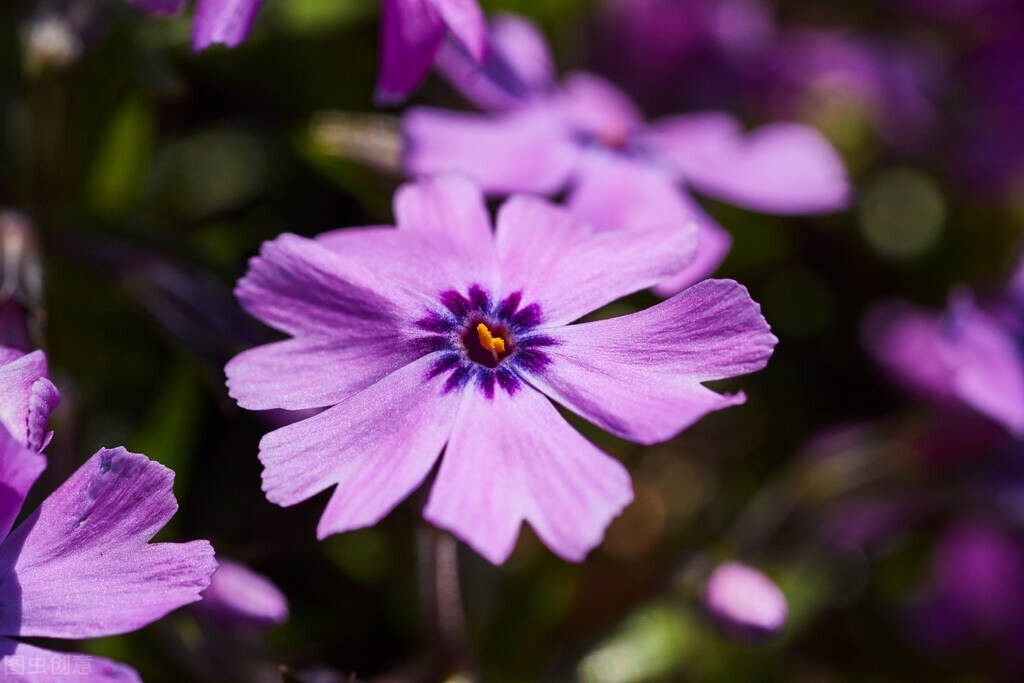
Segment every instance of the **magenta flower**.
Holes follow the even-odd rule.
[[[646,125],[635,105],[614,86],[592,74],[575,73],[556,86],[546,43],[529,23],[514,17],[500,17],[491,24],[491,51],[481,67],[452,46],[438,62],[445,73],[467,98],[492,113],[482,115],[423,108],[412,109],[402,120],[406,143],[405,169],[414,176],[454,171],[470,175],[490,194],[521,192],[552,194],[570,188],[569,206],[601,230],[621,227],[697,223],[700,228],[698,254],[688,269],[661,285],[662,292],[673,293],[711,273],[726,255],[731,241],[726,232],[712,222],[682,188],[690,188],[751,209],[780,214],[804,214],[835,210],[846,205],[850,192],[841,159],[823,137],[813,129],[799,124],[770,124],[747,134],[731,115],[715,112],[672,117]]]
[[[622,438],[647,444],[669,439],[707,413],[743,402],[744,395],[719,395],[701,382],[753,372],[765,365],[776,341],[746,289],[732,281],[706,281],[641,313],[596,322],[569,324],[595,309],[679,271],[694,249],[693,235],[674,226],[663,231],[626,229],[596,234],[572,214],[539,198],[515,197],[503,204],[493,232],[481,193],[471,182],[445,177],[404,186],[395,197],[396,228],[342,229],[311,240],[288,234],[266,243],[235,291],[250,314],[290,335],[290,339],[243,352],[226,366],[230,395],[250,410],[329,408],[320,414],[267,434],[260,444],[264,490],[271,501],[288,507],[336,485],[317,529],[318,538],[375,524],[421,484],[446,449],[423,516],[453,533],[491,561],[500,564],[510,555],[523,521],[559,556],[578,562],[599,542],[607,525],[632,499],[630,476],[622,465],[590,444],[561,417],[548,397]]]
[[[873,355],[899,382],[913,391],[940,404],[960,403],[1001,424],[1017,437],[1024,437],[1024,286],[1024,260],[1017,273],[1001,297],[994,301],[980,303],[966,290],[956,291],[945,313],[926,312],[906,303],[888,304],[876,310],[869,318],[865,327],[866,344]]]
[[[380,70],[377,87],[377,100],[392,103],[403,99],[425,78],[447,37],[451,36],[465,52],[478,62],[484,58],[487,34],[484,18],[476,0],[381,0],[382,25],[381,29]],[[215,44],[222,44],[232,49],[247,39],[262,0],[197,0],[192,39],[193,50],[202,51]],[[186,0],[128,0],[146,11],[155,14],[171,14],[181,11]]]
[[[45,430],[50,413],[58,404],[60,397],[59,392],[48,378],[47,358],[41,350],[26,354],[19,350],[0,346],[0,432],[6,432],[21,445],[35,453],[42,451],[53,435]]]
[[[89,638],[131,632],[186,604],[198,600],[216,566],[211,546],[205,540],[186,543],[148,543],[173,515],[177,506],[172,490],[173,472],[147,458],[119,449],[101,449],[15,529],[10,531],[30,488],[45,467],[45,460],[0,428],[0,635],[0,671],[18,680],[139,681],[138,675],[127,666],[89,655],[59,653],[10,639],[14,637]],[[15,674],[35,674],[20,679]]]

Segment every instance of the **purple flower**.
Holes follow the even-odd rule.
[[[36,511],[10,532],[29,489],[46,466],[44,457],[29,450],[4,430],[0,430],[0,634],[0,671],[30,673],[23,668],[27,659],[46,662],[48,676],[17,680],[138,681],[138,676],[131,668],[98,657],[57,653],[16,641],[11,637],[90,638],[129,632],[155,621],[174,609],[198,599],[216,566],[211,546],[205,541],[182,543],[148,543],[173,515],[177,507],[172,491],[173,472],[143,456],[120,449],[101,449],[44,501]]]
[[[742,639],[760,639],[779,633],[785,624],[788,608],[785,596],[767,576],[748,566],[734,562],[728,562],[717,567],[712,573],[705,587],[704,602],[709,613],[731,636]]]
[[[853,105],[864,112],[877,132],[892,145],[912,151],[921,147],[937,128],[938,112],[934,102],[941,87],[944,68],[935,54],[911,45],[884,41],[876,38],[832,31],[802,28],[783,31],[774,45],[764,53],[760,66],[765,71],[759,97],[768,103],[768,108],[782,115],[806,115],[808,109],[836,110],[836,105]]]
[[[41,350],[26,354],[19,350],[0,346],[0,432],[4,432],[30,451],[37,453],[43,450],[53,435],[45,430],[50,414],[60,400],[59,392],[48,378],[47,358]]]
[[[402,100],[423,80],[448,37],[477,62],[483,59],[487,48],[487,35],[484,17],[476,0],[381,0],[382,25],[381,30],[380,70],[377,88],[377,101],[392,103]],[[216,43],[235,48],[247,38],[262,0],[197,0],[192,39],[193,50],[201,51]],[[128,0],[146,11],[155,14],[174,14],[183,8],[186,0]]]
[[[866,326],[866,344],[877,360],[903,384],[938,403],[959,402],[996,421],[1018,437],[1024,436],[1024,288],[1023,265],[1000,299],[980,305],[968,291],[954,293],[947,311],[940,314],[921,311],[908,304],[891,304],[876,310],[868,319]]]
[[[634,104],[620,91],[594,74],[576,73],[556,87],[544,40],[538,35],[525,39],[534,30],[522,19],[501,16],[493,22],[490,53],[480,68],[450,49],[439,62],[442,69],[469,100],[495,113],[481,115],[422,108],[412,109],[402,120],[407,146],[404,168],[413,175],[453,172],[467,173],[489,193],[502,194],[517,192],[553,194],[570,187],[569,206],[601,230],[631,226],[658,226],[696,221],[701,229],[696,261],[661,287],[664,293],[677,291],[712,272],[728,251],[730,239],[679,187],[684,186],[755,210],[784,214],[805,214],[838,209],[846,205],[850,193],[842,161],[822,136],[810,127],[796,124],[771,124],[746,134],[736,120],[726,113],[705,113],[672,117],[647,125]]]
[[[218,567],[211,579],[209,587],[203,592],[201,601],[195,605],[197,611],[228,627],[260,629],[283,623],[287,620],[289,612],[287,599],[278,587],[264,576],[237,562],[220,558]]]
[[[1024,597],[1019,588],[1024,578],[1024,546],[1016,535],[996,524],[978,520],[966,520],[958,523],[944,534],[935,551],[932,561],[931,580],[924,600],[913,613],[912,623],[918,636],[926,643],[936,648],[947,649],[952,646],[986,641],[1002,647],[1008,663],[1014,665],[1019,676],[1024,660],[1021,656],[1021,648],[1024,644]]]
[[[707,413],[743,402],[744,395],[719,395],[701,382],[753,372],[765,365],[776,341],[746,289],[732,281],[705,281],[643,312],[612,319],[569,325],[583,315],[679,271],[694,248],[692,230],[624,230],[596,233],[572,214],[537,197],[513,197],[501,207],[493,229],[478,187],[459,178],[438,178],[404,186],[395,197],[396,228],[346,229],[307,239],[287,234],[265,244],[236,290],[242,305],[253,315],[292,337],[242,353],[226,367],[230,394],[250,410],[330,408],[315,416],[269,433],[262,441],[263,489],[272,503],[293,505],[337,485],[317,528],[319,537],[375,524],[421,484],[446,449],[423,516],[454,533],[495,564],[511,554],[521,522],[528,521],[545,543],[560,556],[578,562],[599,542],[607,525],[633,498],[629,474],[618,462],[593,446],[561,417],[548,397],[622,438],[647,444],[669,439]]]

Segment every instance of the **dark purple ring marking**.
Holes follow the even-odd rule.
[[[542,374],[552,361],[542,348],[557,345],[557,339],[534,332],[543,320],[541,307],[535,302],[522,307],[522,292],[515,292],[496,303],[484,288],[476,284],[469,287],[467,297],[455,290],[447,290],[438,295],[440,308],[428,311],[415,325],[429,335],[415,341],[427,352],[443,352],[427,373],[428,380],[449,372],[443,391],[449,393],[472,382],[490,399],[494,397],[496,384],[513,396],[521,387],[523,374]],[[492,352],[481,345],[476,328],[482,322],[494,336],[505,341],[505,351],[496,358]]]

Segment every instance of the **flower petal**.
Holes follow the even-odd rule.
[[[955,368],[954,391],[969,405],[1000,423],[1017,436],[1024,436],[1024,356],[1018,343],[1011,333],[989,314],[979,308],[968,297],[960,297],[953,302],[951,313],[951,342]]]
[[[550,194],[561,190],[567,182],[578,158],[578,150],[565,132],[560,120],[550,109],[540,106],[531,106],[518,111],[497,115],[467,114],[427,108],[414,108],[403,116],[402,125],[405,145],[404,171],[412,175],[426,175],[442,173],[462,173],[473,179],[489,194],[507,194],[515,192]]]
[[[381,23],[380,66],[375,98],[380,104],[393,104],[401,101],[423,80],[433,63],[444,39],[446,28],[441,16],[431,0],[381,0]]]
[[[569,74],[564,80],[562,91],[558,99],[559,109],[571,124],[575,131],[589,133],[602,138],[608,137],[613,138],[624,137],[640,128],[643,122],[642,114],[637,107],[624,92],[608,81],[594,74],[581,72]]]
[[[496,265],[492,224],[480,187],[463,177],[441,176],[404,184],[395,194],[394,209],[397,227],[408,235],[412,235],[437,249],[440,254],[448,253],[457,260],[464,273],[461,278],[467,284],[476,283],[494,286],[493,279],[496,273]],[[464,284],[458,281],[449,281],[447,287]]]
[[[364,339],[297,338],[257,347],[243,352],[230,361],[225,368],[229,393],[241,407],[251,410],[267,410],[272,409],[301,410],[334,405],[414,360],[418,354],[415,345],[392,337],[372,336]]]
[[[621,229],[595,233],[590,226],[569,211],[539,198],[517,196],[508,200],[499,211],[497,221],[497,240],[503,287],[506,293],[522,291],[524,301],[539,302],[543,312],[545,325],[569,322],[621,297],[651,286],[680,271],[692,258],[696,247],[695,226],[670,226],[666,229]]]
[[[36,452],[27,448],[9,433],[4,426],[0,424],[0,540],[6,537],[18,515],[28,493],[32,486],[46,467],[46,458]]]
[[[719,395],[699,383],[748,373],[764,368],[776,342],[756,303],[751,300],[745,288],[731,280],[706,280],[649,309],[630,315],[546,331],[558,343],[544,349],[553,362],[543,373],[529,377],[530,383],[570,409],[612,433],[633,441],[649,444],[667,440],[712,411],[744,402],[744,395]]]
[[[585,218],[599,231],[626,228],[685,226],[690,223],[697,224],[697,245],[693,261],[682,270],[654,288],[658,294],[671,295],[709,276],[724,259],[731,247],[731,237],[706,212],[662,171],[645,163],[594,155],[585,165],[567,202],[572,210]]]
[[[0,545],[0,591],[0,632],[12,635],[66,638],[86,638],[129,632],[152,622],[178,607],[198,600],[216,567],[211,546],[206,540],[187,543],[148,543],[176,512],[177,504],[172,491],[173,473],[158,463],[119,448],[100,450],[62,485]]]
[[[296,504],[334,485],[339,485],[321,520],[318,530],[319,537],[377,523],[421,482],[436,460],[450,432],[460,392],[444,392],[445,376],[428,377],[439,355],[433,354],[415,361],[323,413],[267,434],[260,444],[260,459],[264,466],[263,489],[271,502],[285,506]]]
[[[130,667],[104,658],[86,654],[58,652],[0,637],[0,676],[12,683],[142,683],[141,677]]]
[[[723,112],[672,117],[656,123],[644,137],[644,144],[670,161],[677,169],[685,182],[710,195],[754,210],[782,214],[804,214],[839,210],[849,203],[851,191],[842,160],[825,138],[813,128],[800,124],[780,123],[767,125],[746,134],[735,119]]]
[[[290,614],[287,598],[276,585],[267,578],[242,564],[228,559],[218,558],[219,565],[211,580],[209,587],[203,592],[201,601],[196,607],[201,613],[229,626],[263,628],[284,623]]]
[[[398,322],[418,318],[425,305],[433,303],[426,295],[408,291],[402,283],[391,280],[374,268],[375,263],[347,257],[315,241],[285,233],[262,246],[259,256],[252,259],[247,274],[237,283],[236,294],[244,308],[252,315],[285,332],[295,335],[329,336],[339,341],[370,338],[374,336],[389,337],[404,327]]]
[[[547,399],[528,388],[512,396],[501,390],[491,399],[468,393],[423,514],[427,520],[452,532],[494,564],[502,564],[513,550],[521,523],[527,520],[550,550],[569,561],[580,561],[600,542],[608,524],[633,499],[629,472],[617,461],[599,450],[570,426]]]
[[[438,59],[438,68],[442,73],[463,96],[481,109],[490,110],[505,110],[520,107],[533,97],[549,92],[554,88],[554,65],[545,37],[532,22],[513,14],[500,14],[490,19],[490,49],[482,63],[477,62],[461,45],[449,42],[443,47]]]
[[[903,388],[923,398],[936,402],[944,402],[953,398],[954,368],[952,350],[940,315],[925,311],[909,303],[900,301],[879,305],[866,316],[863,328],[864,344],[874,359]]]
[[[410,220],[401,230],[391,227],[363,227],[338,229],[316,236],[314,240],[354,263],[372,264],[375,275],[381,280],[393,283],[408,291],[416,291],[435,294],[462,285],[487,283],[493,276],[494,268],[484,269],[481,265],[493,262],[493,246],[489,247],[491,253],[482,260],[470,261],[464,256],[459,258],[458,252],[468,250],[450,245],[443,231],[433,229],[436,223],[428,213],[423,221]],[[485,213],[489,241],[494,241],[490,236],[490,222]]]
[[[40,350],[16,358],[0,366],[0,422],[12,435],[29,448],[37,451],[42,449],[46,440],[46,423],[52,410],[59,402],[59,393],[47,377],[47,362],[45,354]]]
[[[229,48],[237,47],[248,37],[262,0],[198,0],[193,24],[192,49],[196,52],[204,50],[215,44],[221,44]]]
[[[484,59],[488,45],[488,28],[483,13],[480,8],[477,0],[430,0],[447,28],[472,57],[478,62]]]

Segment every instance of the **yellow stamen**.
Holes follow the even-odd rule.
[[[481,322],[476,327],[480,344],[485,349],[490,351],[495,361],[499,361],[499,354],[504,353],[506,348],[504,339],[500,336],[494,337],[486,324]]]

